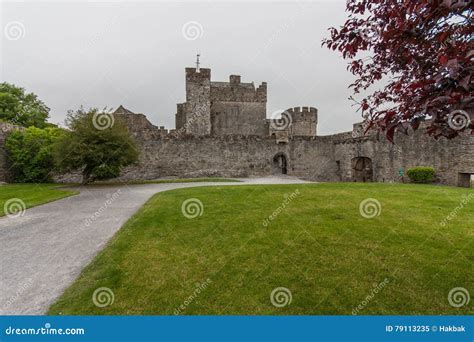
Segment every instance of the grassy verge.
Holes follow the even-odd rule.
[[[136,315],[173,314],[330,314],[453,315],[474,313],[472,302],[459,308],[450,305],[448,295],[451,289],[461,287],[474,294],[473,274],[474,246],[474,199],[473,190],[425,185],[351,184],[298,184],[294,185],[229,186],[181,189],[157,194],[134,216],[129,220],[108,245],[83,272],[77,280],[50,309],[49,314]],[[94,292],[101,287],[110,288],[115,298],[111,305],[99,307],[94,304]],[[189,219],[182,213],[182,204],[189,199],[197,199],[196,211],[188,210]],[[275,297],[272,305],[271,294],[277,288],[285,288],[287,301],[284,295]],[[369,206],[361,214],[360,205],[368,199]]]
[[[77,192],[66,190],[58,189],[59,186],[54,184],[9,184],[0,186],[0,216],[5,216],[6,202],[10,200],[10,204],[14,201],[22,207],[24,203],[25,208],[28,208],[56,200],[76,194]]]

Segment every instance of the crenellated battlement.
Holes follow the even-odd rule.
[[[196,68],[190,67],[186,67],[185,70],[186,76],[186,80],[194,81],[205,80],[210,80],[211,76],[211,69],[207,68],[200,68],[198,72]]]
[[[287,109],[286,112],[287,112],[295,114],[314,113],[317,113],[317,109],[313,107],[306,106],[302,106],[300,107],[295,107]]]
[[[267,99],[267,84],[264,82],[256,88],[253,82],[249,83],[241,82],[241,76],[237,75],[231,75],[229,82],[211,81],[211,101],[218,102],[259,102],[266,103]]]

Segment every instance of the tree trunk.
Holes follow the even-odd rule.
[[[82,173],[83,178],[82,179],[82,185],[86,185],[90,183],[94,180],[92,176],[91,178],[92,170],[87,167],[85,167]]]

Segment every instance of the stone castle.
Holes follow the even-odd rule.
[[[171,130],[151,124],[144,114],[137,114],[121,106],[113,114],[115,118],[125,122],[141,151],[139,163],[123,170],[119,180],[146,180],[164,177],[247,177],[285,174],[315,181],[344,182],[408,182],[405,172],[408,168],[416,166],[431,166],[436,169],[436,183],[457,186],[470,186],[470,178],[474,173],[474,136],[465,134],[450,140],[443,138],[436,141],[425,134],[422,129],[405,134],[397,131],[394,145],[382,134],[371,132],[365,134],[361,123],[354,124],[353,131],[325,136],[317,136],[318,111],[312,107],[296,107],[284,110],[278,118],[266,118],[267,86],[265,81],[257,87],[252,83],[243,83],[239,75],[231,75],[228,83],[211,81],[211,69],[197,67],[185,69],[186,102],[178,104],[175,118],[176,128]],[[61,181],[80,181],[78,174],[57,178]],[[0,157],[0,178],[5,176],[5,160]],[[0,132],[0,145],[3,136]]]
[[[244,177],[286,174],[316,181],[394,182],[407,181],[405,170],[415,166],[434,166],[438,183],[452,185],[469,186],[470,175],[474,174],[474,137],[466,135],[450,140],[445,139],[435,140],[423,134],[423,129],[407,134],[397,133],[393,145],[384,136],[373,131],[365,135],[361,123],[354,124],[353,131],[326,136],[317,136],[318,111],[312,107],[294,107],[282,112],[279,118],[267,118],[266,106],[267,98],[267,85],[264,81],[257,87],[252,83],[243,83],[239,75],[231,75],[228,83],[211,81],[211,70],[206,68],[185,68],[186,102],[177,105],[176,120],[176,129],[169,131],[151,124],[143,114],[135,114],[121,106],[113,113],[124,120],[141,148],[142,153],[140,163],[124,170],[121,179],[153,179],[163,177],[198,177],[207,176]]]

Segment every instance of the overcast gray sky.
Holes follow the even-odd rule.
[[[318,133],[322,135],[350,130],[354,122],[361,121],[356,109],[348,99],[351,93],[347,87],[353,79],[340,55],[321,46],[321,40],[328,35],[328,27],[341,25],[346,19],[345,0],[304,2],[181,2],[10,2],[1,4],[1,80],[16,84],[36,93],[51,109],[50,122],[63,123],[68,109],[75,109],[82,105],[86,107],[116,107],[121,104],[135,112],[146,114],[153,124],[174,128],[175,103],[184,102],[184,67],[194,66],[196,53],[201,52],[201,66],[211,68],[212,81],[227,81],[230,74],[240,74],[243,82],[268,82],[267,117],[275,111],[297,106],[313,106],[319,109],[319,123]]]

